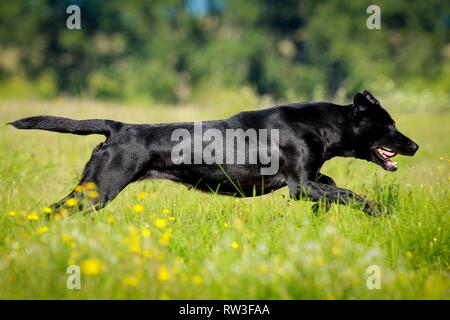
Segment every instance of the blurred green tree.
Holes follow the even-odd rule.
[[[47,97],[59,95],[79,95],[105,99],[156,101],[168,103],[183,102],[192,98],[198,90],[233,89],[248,85],[259,95],[269,95],[276,99],[301,97],[310,100],[319,91],[331,96],[343,88],[350,92],[391,79],[400,85],[408,81],[424,87],[433,83],[448,89],[450,52],[449,36],[450,20],[449,2],[444,0],[418,1],[399,0],[395,1],[380,0],[382,30],[369,30],[366,26],[366,9],[372,2],[367,0],[358,2],[339,0],[321,2],[310,0],[245,0],[154,0],[150,1],[88,0],[20,0],[0,2],[0,83],[4,90],[0,89],[0,95],[15,94],[14,86],[28,86],[24,92]],[[66,9],[71,3],[81,7],[82,30],[67,30],[66,25]]]

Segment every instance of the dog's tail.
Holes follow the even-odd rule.
[[[50,116],[36,116],[32,117],[26,118],[7,123],[18,129],[35,129],[59,132],[62,133],[68,133],[80,135],[101,134],[108,137],[112,132],[117,131],[122,127],[122,123],[110,120],[102,120],[98,119],[86,120],[75,120],[66,118]]]

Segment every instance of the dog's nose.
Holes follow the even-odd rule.
[[[417,143],[413,142],[411,142],[410,145],[411,151],[412,149],[412,154],[415,154],[418,149],[419,149],[419,145]]]

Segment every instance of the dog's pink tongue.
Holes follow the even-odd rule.
[[[384,150],[383,151],[383,152],[386,156],[391,157],[395,156],[395,152]]]

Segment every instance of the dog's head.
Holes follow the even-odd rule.
[[[419,147],[416,143],[401,133],[396,127],[394,121],[385,109],[383,109],[377,99],[367,90],[362,93],[357,93],[354,97],[354,104],[353,108],[354,114],[354,124],[352,129],[355,145],[355,157],[367,160],[379,165],[387,171],[393,171],[397,170],[396,163],[391,159],[398,154],[409,156],[413,156]]]

